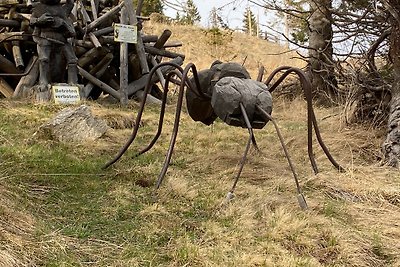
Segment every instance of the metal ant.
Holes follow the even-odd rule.
[[[307,209],[307,204],[300,187],[297,175],[277,125],[271,115],[272,111],[272,98],[271,94],[277,87],[289,74],[294,73],[298,76],[307,101],[308,155],[315,174],[319,172],[313,154],[312,134],[313,128],[317,139],[323,151],[334,167],[340,171],[344,169],[335,161],[322,140],[312,105],[311,85],[305,73],[298,68],[284,66],[273,71],[263,84],[262,81],[262,74],[258,75],[257,81],[250,79],[250,74],[238,63],[224,63],[216,61],[209,69],[198,72],[194,64],[190,62],[185,68],[170,62],[160,63],[151,70],[144,92],[145,96],[141,102],[132,133],[129,139],[116,156],[103,167],[106,168],[115,163],[127,150],[137,136],[147,97],[153,85],[151,79],[158,69],[164,66],[173,66],[174,70],[167,74],[163,91],[162,101],[157,132],[149,145],[137,153],[138,156],[150,150],[154,145],[161,134],[169,86],[171,82],[179,85],[178,97],[173,131],[163,167],[156,183],[156,189],[160,187],[168,168],[178,133],[181,111],[186,88],[186,99],[189,115],[196,121],[200,121],[207,125],[212,124],[217,116],[229,125],[248,129],[249,137],[235,180],[227,196],[229,201],[232,197],[247,157],[251,144],[258,150],[258,148],[254,134],[253,129],[262,129],[268,121],[272,122],[276,130],[293,175],[296,185],[298,202],[303,209]],[[284,72],[275,82],[270,84],[277,74]],[[194,77],[189,78],[190,71]]]

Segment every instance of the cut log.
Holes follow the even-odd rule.
[[[90,0],[92,13],[93,20],[96,20],[98,18],[97,11],[97,6],[95,0]]]
[[[25,33],[23,32],[3,32],[5,33],[0,33],[0,42],[6,41],[23,40],[24,40],[23,34]]]
[[[112,33],[113,33],[114,29],[112,26],[108,26],[110,27],[107,27],[100,29],[96,31],[93,31],[93,34],[97,37],[105,35]]]
[[[100,57],[104,56],[106,53],[107,52],[103,49],[92,48],[91,50],[90,50],[86,53],[80,58],[78,60],[78,65],[81,67],[85,67],[91,63],[96,60]]]
[[[89,33],[88,35],[95,48],[99,48],[103,46],[101,44],[95,35],[93,33]]]
[[[150,104],[161,105],[162,101],[149,94],[148,93],[146,100],[146,104]],[[140,101],[142,101],[144,97],[144,91],[142,90],[140,90],[135,93],[135,97]]]
[[[13,97],[12,96],[14,92],[13,88],[2,78],[0,76],[0,93],[6,97],[7,98]]]
[[[144,48],[146,52],[153,55],[157,55],[170,58],[175,58],[179,57],[184,59],[185,57],[185,55],[178,53],[173,52],[161,49],[158,49],[154,47],[148,46],[146,45]]]
[[[154,48],[161,49],[163,48],[165,44],[168,40],[172,34],[173,33],[169,30],[168,29],[164,30],[160,37],[154,45]]]
[[[0,26],[3,27],[13,27],[18,28],[20,27],[20,23],[18,21],[10,19],[0,19]]]
[[[145,74],[139,79],[133,82],[129,83],[128,88],[128,96],[130,96],[134,94],[139,90],[143,90],[147,82],[149,75],[150,74]],[[164,66],[160,68],[160,69],[163,75],[165,75],[169,72],[175,68],[171,66]],[[181,65],[183,64],[183,58],[178,57],[172,60],[171,61],[171,62],[176,64]],[[159,81],[159,79],[157,75],[153,75],[151,82],[155,83]]]
[[[36,82],[38,78],[39,74],[39,63],[36,56],[34,56],[31,61],[35,60],[34,64],[27,75],[23,76],[20,80],[14,91],[13,98],[17,98],[21,96],[27,96],[28,92],[27,91],[31,89],[31,88]],[[29,65],[32,64],[31,62]]]
[[[13,56],[15,64],[15,66],[19,69],[23,69],[25,65],[23,60],[19,41],[13,41],[12,43],[13,47],[12,48]]]
[[[123,0],[120,4],[114,7],[109,11],[92,22],[84,28],[85,30],[85,31],[89,32],[91,31],[99,25],[107,20],[111,18],[119,12],[124,4]]]
[[[10,74],[14,74],[19,73],[19,70],[15,67],[14,63],[9,60],[5,57],[0,54],[0,72]],[[18,77],[14,77],[17,79],[18,79]]]
[[[105,92],[111,95],[117,99],[120,99],[120,93],[110,86],[103,82],[98,79],[82,68],[78,66],[79,73],[85,78],[95,85],[101,89]]]
[[[19,1],[17,0],[1,0],[0,5],[0,6],[4,7],[2,6],[14,5],[19,4]]]

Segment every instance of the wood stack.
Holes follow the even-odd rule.
[[[181,46],[180,42],[168,42],[172,32],[166,29],[160,36],[143,34],[141,30],[143,20],[148,19],[139,15],[143,1],[138,0],[138,7],[134,7],[131,0],[80,0],[76,0],[70,17],[74,24],[77,35],[74,41],[75,52],[77,56],[80,76],[79,83],[83,85],[82,98],[97,99],[103,93],[118,99],[122,103],[126,103],[128,98],[136,97],[140,98],[148,78],[149,69],[163,61],[169,61],[182,65],[185,55],[166,50],[166,48]],[[32,8],[36,3],[31,0],[0,0],[0,97],[23,97],[29,95],[32,87],[37,82],[39,73],[36,45],[33,41],[32,36],[33,29],[29,26]],[[114,32],[113,23],[129,24],[138,26],[138,39],[136,44],[119,43],[114,41]],[[164,66],[152,80],[164,84],[164,77],[172,69]],[[154,85],[152,93],[155,97],[159,97],[160,90]]]

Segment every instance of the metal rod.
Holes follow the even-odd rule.
[[[184,95],[184,91],[186,82],[188,79],[188,74],[191,68],[191,64],[188,64],[182,72],[182,81],[179,90],[178,98],[175,117],[174,125],[169,147],[166,156],[163,167],[160,174],[159,175],[158,180],[157,178],[156,188],[159,189],[167,171],[169,166],[178,133],[179,128],[179,124],[182,107]]]
[[[280,141],[286,157],[294,178],[298,195],[298,200],[300,205],[303,209],[307,209],[307,204],[303,195],[301,189],[298,179],[298,177],[291,159],[288,152],[287,148],[284,142],[284,140],[276,123],[272,116],[265,111],[265,110],[261,108],[257,105],[256,108],[267,118],[272,122],[274,126]]]
[[[149,93],[152,85],[151,80],[157,69],[166,65],[171,66],[181,71],[182,71],[182,67],[174,63],[170,62],[163,62],[156,66],[152,68],[152,69],[149,74],[146,85],[144,91],[144,96],[141,102],[141,104],[136,118],[134,127],[131,135],[128,140],[115,157],[104,165],[103,168],[104,170],[119,160],[122,156],[125,153],[136,137],[139,127],[143,113],[148,93]]]
[[[163,94],[161,107],[160,112],[158,127],[156,134],[148,146],[143,149],[135,155],[135,157],[139,156],[145,153],[152,148],[160,136],[162,132],[162,130],[164,118],[166,106],[167,98],[169,83],[171,78],[174,73],[169,73],[165,81],[164,90]]]
[[[246,161],[247,155],[249,151],[251,143],[255,140],[254,134],[244,106],[242,103],[238,103],[240,104],[241,111],[245,121],[247,128],[249,132],[249,137],[244,153],[240,162],[239,170],[238,171],[231,189],[228,194],[229,199],[230,198],[232,197],[243,169]]]
[[[295,72],[299,77],[303,88],[307,103],[307,138],[308,156],[313,170],[316,175],[318,172],[318,168],[314,157],[313,150],[312,130],[313,126],[312,117],[313,111],[312,104],[311,85],[301,70],[293,67],[285,66],[278,68],[272,72],[265,82],[267,87],[277,73],[278,74],[281,71],[285,71],[274,84],[270,87],[268,89],[271,93],[290,73]]]
[[[312,129],[309,129],[313,127],[318,141],[325,154],[334,167],[340,171],[346,170],[340,165],[336,161],[330,153],[328,149],[322,139],[313,108],[312,105],[312,99],[311,84],[305,73],[301,70],[293,67],[285,66],[278,68],[272,72],[265,82],[267,86],[271,82],[275,75],[281,71],[286,71],[270,88],[269,86],[269,91],[272,92],[290,73],[294,72],[299,76],[302,87],[303,88],[307,103],[308,117],[308,152],[309,156],[314,172],[318,174],[318,170],[312,152]]]

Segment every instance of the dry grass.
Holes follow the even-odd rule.
[[[263,156],[252,150],[236,192],[236,197],[229,205],[223,202],[231,184],[247,137],[246,131],[217,122],[212,128],[191,121],[187,115],[183,115],[180,132],[172,163],[162,188],[156,193],[150,188],[138,189],[144,186],[151,186],[160,170],[173,122],[173,109],[168,112],[163,136],[154,149],[136,161],[127,156],[110,171],[99,175],[104,175],[100,180],[83,173],[77,180],[69,181],[73,176],[67,176],[67,181],[44,180],[39,184],[21,176],[27,173],[13,170],[7,162],[3,161],[1,205],[2,209],[2,249],[0,262],[5,266],[22,266],[30,264],[81,265],[90,262],[95,266],[399,266],[400,177],[397,170],[378,166],[376,158],[379,154],[380,132],[360,126],[342,125],[340,112],[337,116],[327,116],[337,113],[340,109],[316,109],[325,142],[337,159],[348,170],[344,173],[337,173],[316,146],[316,155],[321,173],[313,175],[306,154],[305,104],[301,99],[290,103],[280,100],[275,106],[274,115],[278,120],[297,169],[310,209],[304,212],[298,207],[292,178],[277,138],[271,125],[256,133]],[[130,130],[114,129],[106,138],[95,143],[64,149],[74,158],[96,161],[109,158],[124,141]],[[2,110],[2,115],[22,114],[28,118],[47,117],[57,111],[58,107],[42,107],[13,104]],[[156,126],[157,108],[152,107],[146,112],[138,143],[134,144],[132,151],[149,141]],[[49,197],[55,193],[68,195],[77,201],[75,215],[59,214],[45,205],[68,207],[59,198],[54,204]],[[99,205],[101,215],[87,214],[84,199],[78,200],[81,193],[102,196],[92,202]],[[114,119],[129,117],[129,111],[93,105],[94,112],[100,114],[117,114]],[[59,182],[67,185],[83,179],[90,189],[72,195]],[[98,221],[93,225],[102,231],[93,231],[87,236],[79,224],[88,220]],[[24,202],[23,198],[28,198],[48,213],[41,218],[31,205],[17,205]],[[101,220],[110,220],[116,224],[110,229],[102,229]],[[18,147],[17,139],[8,137],[8,145]],[[95,184],[104,182],[108,183],[107,192]],[[127,226],[118,231],[112,230],[117,224]],[[9,150],[3,147],[6,157],[11,157]],[[2,130],[0,136],[7,136],[7,130]],[[75,226],[61,226],[64,221],[66,225],[72,222]],[[138,197],[142,203],[135,209]],[[45,141],[38,141],[40,146],[47,145]],[[23,149],[30,149],[30,144],[24,144]],[[26,164],[23,160],[18,163],[23,168]],[[15,179],[21,183],[16,188]],[[51,144],[57,150],[59,145]],[[68,232],[64,228],[73,227]]]
[[[167,25],[156,23],[151,21],[145,23],[144,30],[147,34],[153,34],[160,35],[164,29],[170,29],[172,32],[171,41],[181,41],[184,45],[180,48],[176,48],[175,51],[182,53],[186,56],[185,63],[194,62],[199,69],[209,68],[212,62],[219,60],[226,62],[236,62],[241,63],[245,62],[245,66],[248,70],[253,78],[257,77],[259,65],[263,65],[266,69],[266,74],[270,73],[273,69],[283,65],[287,65],[301,67],[305,65],[303,61],[296,59],[296,53],[292,52],[287,52],[285,48],[275,43],[260,39],[240,33],[233,33],[232,37],[226,33],[228,37],[223,37],[221,45],[212,45],[213,37],[208,33],[206,29],[202,29],[195,26],[171,25]]]

